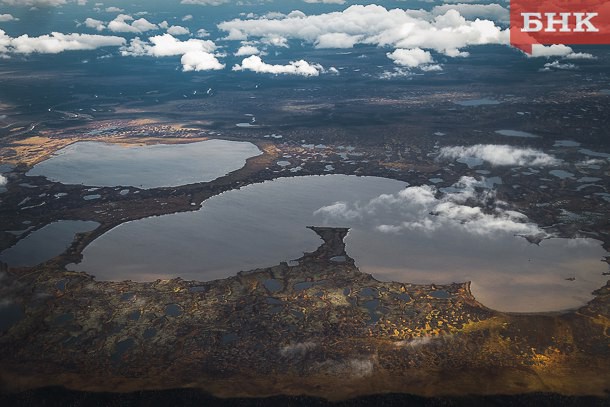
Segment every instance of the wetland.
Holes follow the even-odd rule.
[[[540,59],[523,59],[515,71],[490,62],[515,56],[492,46],[469,58],[446,62],[442,72],[379,78],[373,49],[355,47],[353,58],[358,70],[340,69],[341,75],[300,78],[255,74],[183,72],[162,58],[90,59],[95,63],[117,65],[109,74],[122,88],[80,73],[89,68],[79,61],[71,70],[44,70],[44,80],[34,80],[36,68],[24,60],[0,62],[12,67],[1,75],[0,174],[0,381],[3,393],[27,396],[51,385],[88,394],[193,389],[221,397],[313,396],[335,401],[392,392],[429,397],[495,397],[502,395],[591,398],[605,402],[608,389],[610,306],[608,251],[610,247],[610,163],[607,58],[586,60],[579,70],[540,72]],[[316,49],[325,66],[337,63],[333,52]]]

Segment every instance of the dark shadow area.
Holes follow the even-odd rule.
[[[234,407],[280,406],[284,407],[309,406],[321,407],[326,406],[340,407],[363,406],[412,406],[416,407],[485,406],[499,406],[574,407],[588,406],[595,407],[610,406],[610,398],[586,397],[572,397],[546,393],[540,393],[512,396],[497,396],[446,398],[427,398],[403,394],[374,395],[340,402],[330,402],[321,398],[280,396],[254,399],[242,398],[220,399],[194,389],[179,389],[159,391],[146,391],[130,393],[103,393],[81,392],[54,387],[0,396],[0,406],[75,407],[110,406],[114,407],[131,406],[145,407],[166,406],[211,406]]]

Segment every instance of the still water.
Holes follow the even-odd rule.
[[[0,253],[0,261],[8,264],[14,267],[31,267],[48,260],[63,253],[70,245],[73,241],[75,234],[87,232],[94,230],[100,225],[96,222],[88,221],[61,220],[47,225],[42,228],[35,231],[21,240],[15,245]]]
[[[151,188],[177,186],[200,182],[208,182],[243,167],[248,158],[260,155],[261,151],[253,143],[221,140],[207,140],[200,142],[185,144],[163,144],[140,146],[127,146],[98,142],[77,142],[56,152],[49,159],[34,166],[27,174],[31,176],[43,176],[49,179],[66,184],[81,184],[91,186],[131,186],[147,189]]]
[[[496,133],[502,135],[510,137],[532,138],[537,138],[540,137],[536,135],[528,132],[515,130],[497,130]]]
[[[600,242],[589,239],[546,239],[538,247],[515,235],[540,230],[516,212],[501,213],[490,217],[458,203],[469,191],[457,189],[453,196],[430,187],[405,189],[406,183],[382,178],[330,175],[279,179],[227,192],[207,200],[200,211],[149,218],[120,225],[95,241],[85,249],[83,262],[68,268],[93,274],[99,280],[125,280],[147,281],[177,277],[196,280],[212,280],[234,275],[239,271],[269,266],[300,257],[304,251],[313,251],[322,241],[306,225],[352,227],[346,240],[348,252],[362,271],[373,274],[377,279],[416,283],[445,283],[471,281],[474,295],[485,305],[498,310],[522,312],[561,310],[582,305],[592,298],[591,292],[604,285],[608,266],[600,261],[605,254]],[[477,185],[490,185],[483,180]]]
[[[493,99],[486,98],[483,98],[479,99],[473,99],[457,101],[454,102],[455,104],[466,107],[475,107],[479,106],[496,105],[500,104],[501,102],[497,100]]]

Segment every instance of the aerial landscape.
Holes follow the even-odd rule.
[[[133,2],[80,0],[0,0],[0,405],[90,406],[95,405],[465,405],[610,406],[610,45],[534,44],[530,52],[511,46],[509,1],[377,0],[137,0]]]

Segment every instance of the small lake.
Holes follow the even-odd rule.
[[[581,143],[571,140],[556,140],[553,146],[554,147],[578,147],[582,144]]]
[[[457,159],[456,161],[460,163],[465,164],[471,169],[484,164],[484,160],[480,158],[471,156],[465,156],[467,157],[462,157]]]
[[[454,103],[461,106],[468,107],[484,106],[489,105],[499,105],[501,102],[497,100],[493,99],[486,98],[483,98],[479,99],[471,99],[467,100],[455,101]]]
[[[498,130],[494,132],[496,133],[505,136],[510,137],[531,138],[538,138],[540,137],[536,135],[528,132],[516,130]]]
[[[489,216],[463,204],[472,192],[469,182],[484,188],[492,186],[493,182],[471,180],[441,192],[431,186],[406,188],[406,183],[382,178],[328,175],[279,179],[227,192],[207,200],[199,211],[149,218],[120,225],[95,241],[85,249],[83,262],[68,268],[93,274],[99,280],[123,280],[150,281],[179,277],[192,280],[212,280],[235,275],[238,271],[270,266],[300,257],[304,251],[314,251],[322,241],[311,231],[306,229],[308,225],[352,227],[346,239],[348,254],[352,256],[362,271],[373,274],[377,279],[417,283],[444,283],[472,281],[473,292],[480,301],[491,308],[507,311],[554,311],[580,306],[592,298],[591,292],[606,283],[603,274],[609,266],[599,260],[606,254],[600,242],[589,239],[549,239],[536,246],[515,235],[541,232],[537,227],[512,210]]]
[[[610,154],[606,153],[599,152],[593,151],[589,149],[580,149],[579,152],[588,156],[610,159]]]
[[[243,167],[247,159],[261,154],[260,150],[253,143],[222,140],[207,140],[188,144],[162,144],[139,146],[128,146],[99,142],[77,142],[54,153],[49,159],[34,166],[27,174],[31,176],[43,176],[51,180],[67,184],[80,184],[99,187],[130,186],[147,189],[151,188],[176,186],[211,181]]]
[[[73,241],[76,234],[92,231],[100,225],[96,222],[88,221],[61,220],[47,225],[40,229],[36,230],[13,246],[0,253],[0,261],[8,264],[14,267],[30,267],[41,263],[59,255],[65,251]]]
[[[553,170],[549,171],[549,175],[550,174],[561,179],[575,178],[573,177],[575,176],[573,173],[563,170]]]

